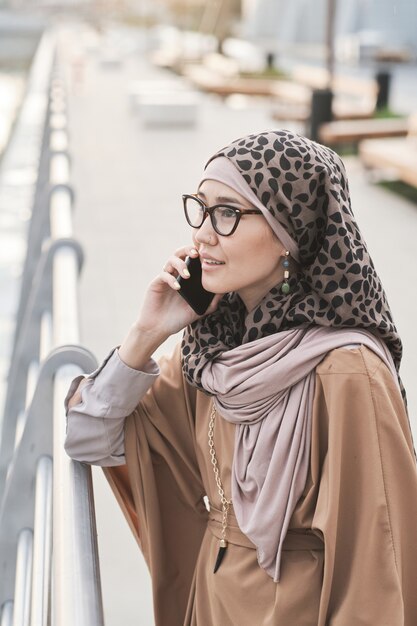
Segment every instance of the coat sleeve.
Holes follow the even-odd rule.
[[[75,460],[101,466],[123,465],[125,461],[124,450],[124,424],[126,416],[132,412],[159,375],[159,368],[153,359],[149,360],[144,371],[138,371],[126,365],[121,359],[117,348],[112,350],[97,370],[91,373],[88,377],[78,376],[71,383],[65,402],[67,421],[65,448],[68,455]]]
[[[412,440],[407,414],[396,382],[382,361],[368,349],[363,347],[349,355],[347,366],[339,367],[337,362],[325,361],[318,371],[314,413],[322,417],[313,427],[313,435],[321,456],[317,505],[312,526],[324,536],[325,556],[319,626],[415,626],[417,622],[417,472]]]
[[[196,390],[187,384],[182,373],[179,345],[171,357],[159,360],[160,375],[132,413],[125,420],[125,444],[126,466],[104,468],[104,472],[135,535],[150,570],[153,590],[155,620],[156,626],[183,626],[187,606],[191,592],[196,562],[207,523],[208,514],[203,499],[205,492],[197,462],[195,432]]]

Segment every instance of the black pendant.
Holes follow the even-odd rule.
[[[214,573],[216,573],[219,568],[222,561],[224,557],[225,553],[227,549],[227,545],[221,545],[218,553],[214,569]]]

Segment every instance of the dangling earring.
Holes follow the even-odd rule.
[[[283,259],[282,264],[284,268],[284,281],[281,286],[281,290],[283,294],[288,294],[290,291],[290,286],[288,282],[289,274],[289,269],[288,269],[290,265],[289,256],[290,252],[288,250],[285,252],[285,256]]]

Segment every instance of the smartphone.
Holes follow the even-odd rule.
[[[176,278],[181,287],[178,291],[178,294],[182,296],[198,315],[202,315],[205,313],[214,297],[215,294],[204,289],[201,282],[202,272],[200,258],[187,257],[185,261],[190,274],[190,278],[185,278],[180,275]]]

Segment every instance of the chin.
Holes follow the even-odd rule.
[[[221,280],[217,279],[213,277],[207,277],[203,275],[202,278],[202,285],[204,289],[213,293],[225,293],[227,290],[227,286],[225,287],[225,282]]]
[[[228,284],[226,281],[219,278],[218,279],[213,277],[208,278],[203,276],[202,279],[202,284],[205,290],[209,291],[216,294],[223,294],[235,291],[240,287],[233,284]]]

